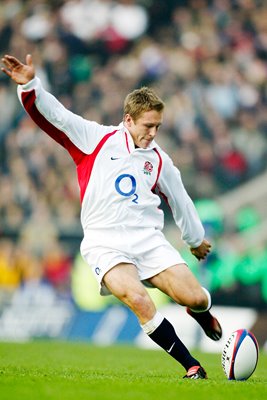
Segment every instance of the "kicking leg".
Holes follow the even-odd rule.
[[[116,266],[106,273],[103,279],[104,283],[113,295],[115,296],[130,308],[135,314],[139,320],[141,327],[148,336],[181,364],[188,372],[192,366],[199,367],[194,374],[195,379],[202,379],[206,377],[205,371],[200,367],[200,363],[190,354],[188,350],[178,337],[171,323],[157,311],[154,304],[147,291],[139,279],[135,265],[122,263]]]
[[[198,322],[205,332],[207,336],[216,341],[222,337],[222,329],[217,319],[210,313],[211,303],[211,298],[209,293],[206,289],[201,287],[201,286],[189,268],[184,264],[180,264],[171,267],[155,276],[149,279],[152,284],[171,297],[176,303],[187,306],[187,313],[191,316]]]

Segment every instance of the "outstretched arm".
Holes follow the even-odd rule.
[[[35,76],[35,68],[33,64],[32,57],[29,53],[26,57],[26,64],[24,64],[16,58],[14,57],[9,55],[5,55],[2,59],[2,61],[5,66],[0,69],[8,76],[16,83],[22,85],[27,83],[32,80]]]
[[[27,112],[39,127],[69,151],[73,147],[71,143],[84,153],[89,155],[93,151],[103,136],[115,130],[115,127],[103,126],[94,121],[88,121],[66,109],[55,97],[44,89],[39,78],[35,74],[35,68],[32,60],[32,56],[28,53],[25,64],[16,58],[10,55],[6,55],[1,59],[4,66],[0,69],[18,85],[18,95],[21,103]]]

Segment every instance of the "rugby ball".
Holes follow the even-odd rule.
[[[256,368],[258,360],[258,353],[259,349],[257,341],[255,337],[249,330],[243,329],[239,329],[234,331],[226,342],[223,348],[222,355],[222,364],[223,370],[228,380],[246,380],[252,375]]]

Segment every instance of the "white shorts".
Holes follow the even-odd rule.
[[[115,266],[120,263],[130,263],[136,266],[140,280],[149,287],[149,283],[145,281],[173,265],[185,263],[179,252],[168,242],[162,232],[153,228],[134,228],[116,227],[116,228],[105,230],[89,230],[85,232],[84,238],[81,244],[81,254],[90,267],[100,286],[100,295],[107,295],[111,294],[103,282],[103,278],[106,273]]]

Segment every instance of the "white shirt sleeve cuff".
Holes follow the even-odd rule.
[[[18,86],[20,86],[22,90],[26,90],[26,91],[31,89],[37,86],[37,85],[39,78],[35,76],[34,78],[25,84],[21,85]]]

